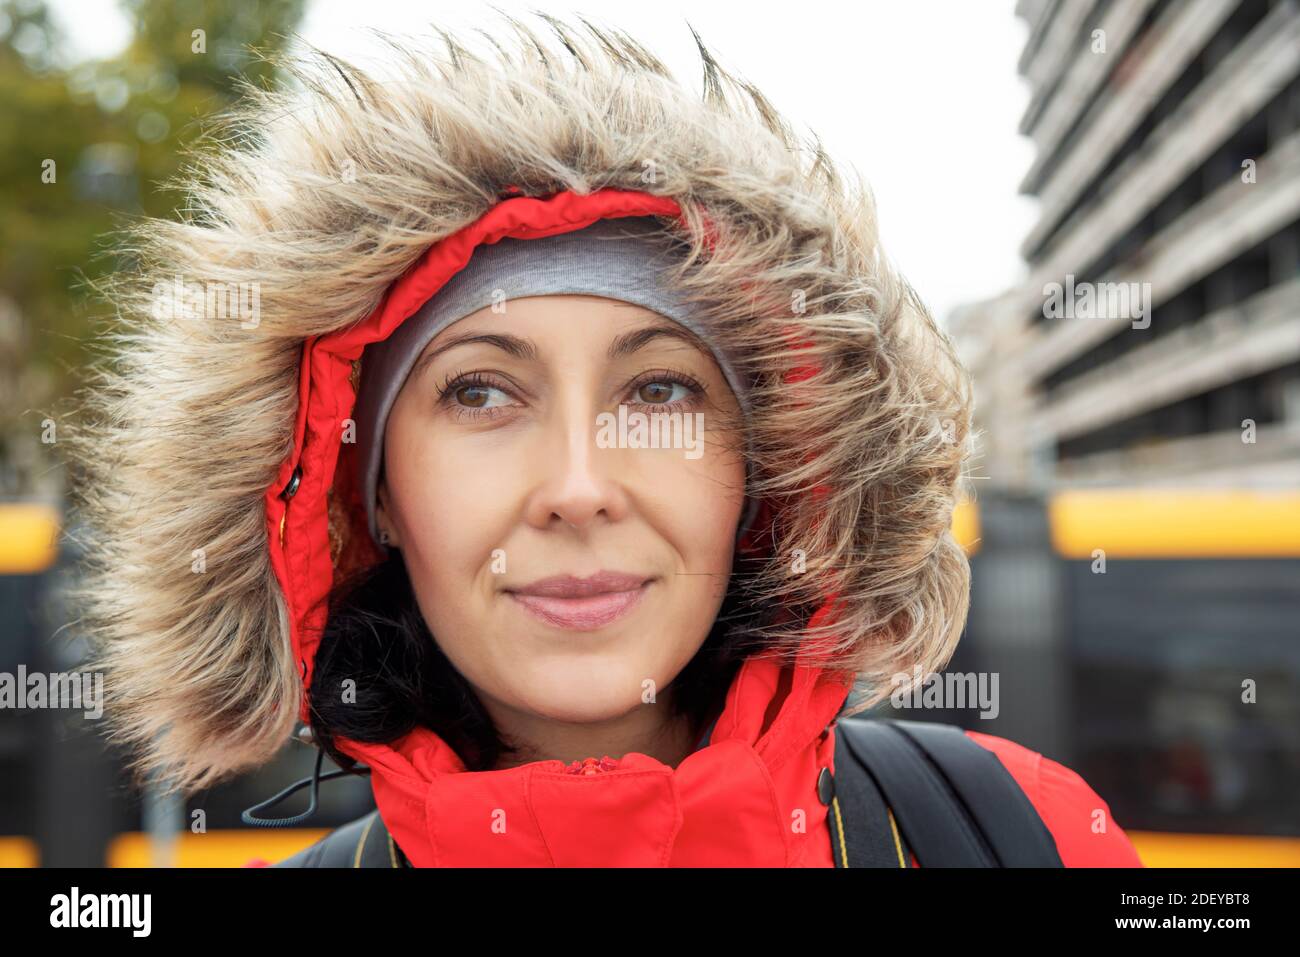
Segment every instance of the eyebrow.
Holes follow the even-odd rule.
[[[480,334],[466,334],[452,338],[424,356],[415,365],[411,373],[412,378],[419,376],[436,358],[451,349],[459,346],[478,344],[495,346],[515,358],[527,361],[535,361],[539,353],[532,340],[508,334],[484,333]],[[612,342],[607,350],[607,358],[612,360],[627,356],[639,350],[654,340],[662,338],[673,339],[686,343],[711,360],[712,354],[699,338],[683,327],[662,325],[643,328],[620,335]]]
[[[420,359],[412,369],[411,378],[419,376],[437,357],[451,349],[460,346],[478,343],[496,346],[515,358],[526,360],[535,360],[537,355],[536,347],[530,340],[507,334],[466,334],[452,338]]]
[[[607,351],[607,358],[613,360],[631,354],[658,338],[676,339],[689,345],[706,357],[712,359],[712,354],[697,336],[682,326],[674,325],[657,325],[625,333],[616,338]]]

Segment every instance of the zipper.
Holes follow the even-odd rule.
[[[605,756],[598,760],[592,756],[581,761],[575,761],[566,767],[565,773],[572,774],[589,775],[618,769],[618,760]]]

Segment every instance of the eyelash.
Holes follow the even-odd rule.
[[[492,388],[510,394],[510,389],[483,372],[466,373],[457,371],[450,373],[438,390],[438,403],[451,407],[458,420],[482,420],[494,418],[506,411],[504,407],[483,409],[461,406],[454,402],[455,392],[467,387]],[[658,369],[642,374],[627,387],[633,393],[649,383],[669,383],[685,386],[695,394],[684,399],[666,403],[626,403],[639,407],[651,408],[657,411],[680,411],[708,393],[706,387],[693,377],[685,373],[667,369]]]
[[[438,404],[450,406],[458,419],[494,418],[499,409],[475,409],[457,405],[453,400],[456,392],[465,387],[494,388],[505,391],[501,385],[480,372],[468,373],[458,371],[450,373],[438,390]]]

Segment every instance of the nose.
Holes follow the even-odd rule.
[[[629,512],[629,496],[620,471],[624,454],[619,449],[598,447],[596,410],[588,403],[574,399],[556,411],[540,434],[541,442],[532,465],[538,479],[525,509],[527,523],[542,530],[553,527],[558,520],[581,530],[599,522],[621,521]]]

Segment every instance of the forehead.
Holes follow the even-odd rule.
[[[549,331],[560,333],[580,328],[584,335],[603,333],[607,327],[610,337],[633,325],[658,324],[673,325],[672,320],[640,305],[598,296],[582,294],[565,294],[502,299],[498,304],[486,306],[464,317],[441,331],[431,344],[467,331],[508,331],[530,334]]]
[[[689,329],[651,309],[632,303],[597,296],[573,294],[524,297],[503,301],[496,310],[488,305],[451,324],[431,340],[422,352],[417,367],[423,367],[438,356],[464,342],[500,347],[522,359],[539,359],[551,354],[569,354],[579,349],[602,350],[610,360],[655,343],[664,347],[692,349],[708,356],[707,347]]]

